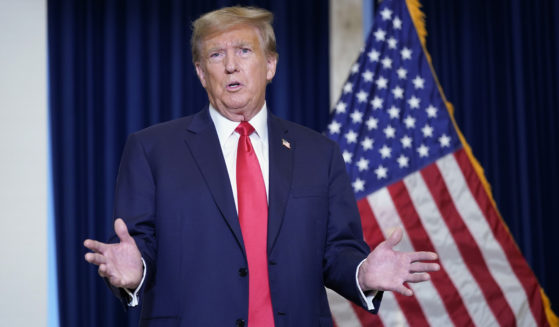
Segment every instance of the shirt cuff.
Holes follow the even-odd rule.
[[[359,284],[358,277],[358,273],[361,266],[364,262],[366,259],[362,260],[357,267],[355,277],[356,284],[359,291],[362,299],[366,305],[368,311],[374,310],[375,308],[373,302],[374,297],[377,295],[378,291],[374,290],[366,291],[367,294],[364,293]]]
[[[130,307],[136,307],[139,303],[139,298],[138,293],[142,286],[144,282],[146,274],[146,270],[147,270],[145,262],[143,258],[141,258],[143,266],[143,275],[140,283],[136,289],[132,292],[127,288],[124,288],[125,292],[130,296],[130,300],[127,305]]]

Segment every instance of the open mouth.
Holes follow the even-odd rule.
[[[233,81],[235,82],[232,82],[228,84],[227,85],[227,89],[230,90],[236,90],[240,88],[242,86],[240,82]]]

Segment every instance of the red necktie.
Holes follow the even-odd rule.
[[[237,166],[236,170],[238,213],[248,261],[249,293],[249,309],[248,326],[255,327],[261,327],[274,326],[274,321],[269,287],[267,257],[267,233],[268,209],[265,185],[258,160],[249,137],[255,129],[247,122],[243,120],[235,130],[240,134],[237,152]]]

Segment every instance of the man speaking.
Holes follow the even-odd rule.
[[[266,106],[265,91],[275,74],[278,57],[270,12],[258,8],[230,7],[205,14],[194,22],[191,43],[193,59],[197,74],[208,95],[209,105],[197,114],[153,126],[130,135],[125,147],[117,180],[115,204],[115,237],[109,244],[87,239],[83,244],[92,251],[84,256],[87,261],[98,266],[98,273],[107,280],[116,295],[128,306],[141,305],[141,326],[333,326],[324,285],[371,312],[378,310],[383,291],[394,291],[407,295],[413,292],[402,283],[428,281],[428,272],[438,270],[438,264],[421,262],[436,259],[436,254],[429,252],[401,253],[391,249],[402,238],[402,231],[398,230],[371,252],[363,240],[359,214],[343,160],[335,143],[320,134],[272,115]]]

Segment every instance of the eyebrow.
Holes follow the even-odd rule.
[[[254,44],[253,46],[252,42],[241,40],[233,43],[232,42],[232,47],[237,48],[250,47],[254,47]],[[211,53],[217,51],[219,51],[225,48],[225,47],[217,45],[215,46],[213,46],[207,49],[207,53]]]
[[[241,41],[239,42],[233,46],[237,48],[246,47],[251,47],[254,45],[250,42],[245,41]]]

